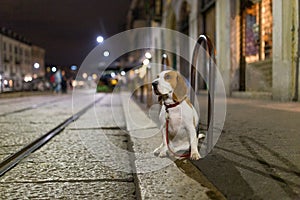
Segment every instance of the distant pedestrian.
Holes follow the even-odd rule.
[[[56,93],[60,93],[61,89],[62,77],[61,71],[59,68],[55,74],[55,86],[56,84],[54,92]]]
[[[64,69],[61,73],[62,77],[61,83],[61,87],[62,93],[67,93],[67,80]]]
[[[71,77],[68,81],[69,87],[71,91],[73,88],[73,79]]]
[[[55,90],[56,85],[55,82],[55,74],[52,74],[50,77],[51,90]]]

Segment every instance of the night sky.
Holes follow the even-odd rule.
[[[73,64],[80,65],[85,57],[97,44],[96,39],[97,35],[102,35],[105,39],[124,30],[126,21],[126,16],[131,0],[44,0],[0,0],[0,27],[6,27],[19,34],[24,36],[34,44],[43,47],[46,51],[46,64],[52,64],[63,65],[67,66]]]

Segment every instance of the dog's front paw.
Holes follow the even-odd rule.
[[[159,156],[161,149],[159,146],[158,148],[156,148],[153,152],[153,153],[155,156]]]
[[[162,158],[167,157],[168,156],[167,151],[162,151],[159,153],[159,157]]]
[[[205,135],[201,133],[198,135],[198,139],[204,139],[205,137]]]
[[[199,153],[197,152],[192,152],[190,156],[190,159],[193,160],[199,160],[201,157]]]

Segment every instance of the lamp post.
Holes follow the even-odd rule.
[[[0,74],[0,78],[1,90],[1,94],[3,91],[3,75],[2,77],[3,72],[1,70]]]
[[[147,91],[147,107],[149,108],[152,104],[152,89],[151,80],[152,76],[151,69],[150,61],[152,57],[151,53],[150,52],[146,52],[145,55],[146,59],[143,62],[143,63],[146,67],[146,75]]]
[[[99,44],[103,42],[104,40],[105,39],[101,36],[97,36],[96,40]]]

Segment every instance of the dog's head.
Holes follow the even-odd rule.
[[[184,78],[176,71],[168,70],[160,73],[157,77],[152,83],[153,89],[156,95],[157,95],[164,99],[167,98],[171,98],[176,102],[180,102],[186,97],[187,93],[187,87]]]

